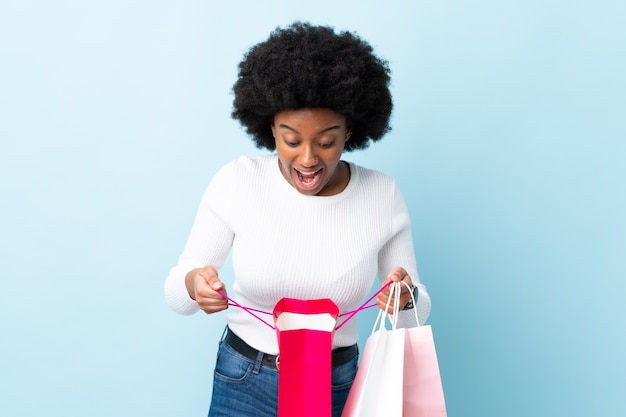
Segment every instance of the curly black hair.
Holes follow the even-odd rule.
[[[352,134],[344,149],[348,151],[366,148],[373,141],[381,139],[390,129],[389,123],[392,107],[392,98],[389,90],[390,72],[387,62],[374,55],[373,48],[356,34],[348,32],[336,33],[333,28],[325,26],[314,26],[308,23],[296,22],[285,28],[278,28],[272,32],[267,40],[252,47],[245,55],[239,66],[238,78],[233,87],[234,99],[232,117],[240,122],[254,141],[257,147],[275,151],[276,146],[271,129],[271,123],[275,114],[284,110],[295,110],[307,108],[327,108],[345,116],[352,129]]]

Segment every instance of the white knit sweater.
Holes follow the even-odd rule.
[[[377,275],[383,280],[394,267],[404,267],[418,287],[417,313],[422,324],[430,313],[430,298],[418,278],[408,213],[402,196],[394,180],[385,174],[350,164],[351,178],[345,190],[334,196],[303,196],[287,182],[280,172],[276,154],[253,158],[241,157],[223,167],[210,183],[202,199],[189,238],[177,265],[171,269],[165,283],[166,301],[175,312],[192,315],[199,307],[190,297],[184,284],[186,272],[209,264],[219,270],[231,249],[235,278],[231,288],[227,288],[228,294],[242,305],[270,312],[281,298],[315,299],[331,298],[342,312],[355,310],[367,297]],[[275,355],[278,351],[275,332],[243,310],[230,307],[227,319],[228,326],[253,348]],[[355,318],[334,333],[333,347],[347,346],[356,343],[358,337]],[[410,310],[399,313],[399,323],[406,327],[416,325],[414,313]],[[220,277],[228,285],[229,277]]]

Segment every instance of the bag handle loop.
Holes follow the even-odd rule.
[[[389,300],[388,298],[385,312],[389,307],[391,298],[394,298],[394,309],[395,313],[399,310],[399,297],[392,297],[394,291],[398,291],[399,295],[399,283],[395,283],[393,281],[389,281],[377,291],[360,306],[356,309],[345,313],[339,316],[347,315],[349,316],[336,326],[334,330],[337,330],[343,326],[359,312],[377,305],[367,305],[385,289],[390,285],[394,284],[394,287],[390,293]],[[270,315],[272,315],[272,313],[247,307],[240,304],[224,293],[218,290],[215,290],[219,295],[228,300],[230,305],[237,307],[242,309],[275,331],[276,327],[265,320],[255,313],[260,313]],[[398,314],[394,314],[395,318],[389,318],[392,325],[395,330],[397,323],[397,315]],[[374,328],[379,321],[382,311],[381,310],[375,323]],[[384,317],[388,317],[386,313]],[[405,282],[404,284],[408,286]]]
[[[413,306],[413,310],[415,314],[416,322],[418,327],[422,326],[420,325],[417,310],[417,301],[414,295],[413,288],[403,281],[400,282],[405,285],[409,290],[410,295]]]
[[[260,313],[269,314],[273,314],[264,311],[253,309],[246,307],[236,302],[236,301],[225,294],[218,290],[213,290],[221,296],[229,301],[232,306],[238,307],[242,309],[263,323],[268,326],[273,330],[276,330],[275,326],[274,326],[263,319],[256,314],[255,315],[255,311]]]
[[[399,297],[401,290],[400,282],[395,282],[391,281],[386,285],[392,285],[388,299],[384,310],[381,309],[378,313],[376,320],[372,329],[372,335],[377,329],[380,331],[386,329],[384,321],[389,320],[392,330],[396,330],[397,328],[398,313],[400,309],[400,302]],[[394,300],[393,305],[393,313],[388,313],[389,308],[391,305],[392,298]]]

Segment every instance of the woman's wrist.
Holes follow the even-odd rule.
[[[414,285],[413,286],[412,288],[413,296],[406,304],[402,309],[403,311],[406,310],[410,310],[414,308],[415,308],[415,304],[417,302],[418,294],[418,287]],[[414,302],[415,299],[415,303]]]
[[[194,277],[196,273],[198,268],[197,268],[188,272],[185,277],[185,285],[188,293],[191,299],[195,301],[195,290]]]

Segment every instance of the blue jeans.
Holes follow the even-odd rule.
[[[212,399],[208,417],[276,417],[278,405],[278,371],[273,368],[262,366],[260,358],[255,361],[250,360],[237,352],[226,342],[222,341],[219,346],[214,376]],[[332,417],[340,417],[351,386],[357,372],[358,356],[344,364],[332,368]]]

